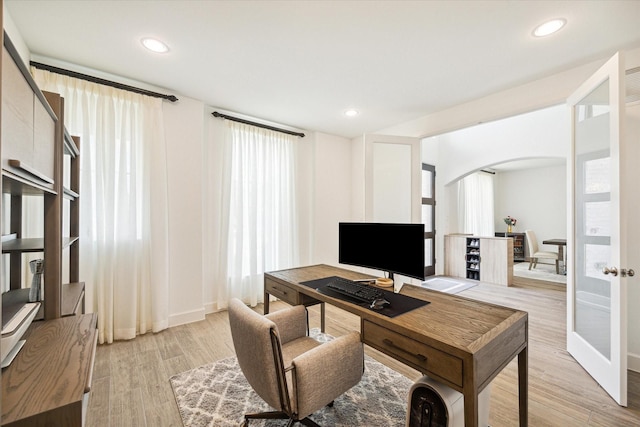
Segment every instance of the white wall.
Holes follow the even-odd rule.
[[[437,136],[435,139],[439,142],[439,162],[446,166],[438,171],[443,184],[447,185],[475,171],[509,161],[536,158],[566,158],[568,155],[570,135],[569,118],[567,106],[559,105],[504,119],[479,125]]]
[[[324,263],[332,265],[338,265],[338,222],[354,221],[352,213],[352,146],[348,139],[316,132],[313,162],[314,168],[314,178],[313,193],[314,203],[312,208],[313,216],[313,263]]]
[[[500,172],[495,175],[495,230],[501,232],[506,231],[506,225],[503,220],[506,216],[512,216],[518,220],[514,231],[521,232],[531,228],[535,233],[541,250],[548,250],[557,251],[557,246],[546,246],[541,244],[542,240],[556,238],[566,238],[567,198],[566,165]]]
[[[202,265],[202,238],[203,232],[202,211],[202,196],[203,168],[202,161],[204,126],[203,110],[204,106],[202,102],[181,96],[178,103],[163,102],[163,108],[165,135],[167,150],[167,179],[169,210],[168,214],[169,226],[169,300],[170,326],[204,319],[204,311],[202,303],[203,288]]]

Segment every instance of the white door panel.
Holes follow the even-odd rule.
[[[604,273],[615,268],[618,272],[630,268],[626,255],[626,213],[623,208],[628,190],[625,180],[629,175],[625,169],[625,148],[622,132],[624,116],[624,67],[621,55],[617,54],[577,90],[568,100],[571,111],[573,138],[569,176],[571,200],[569,230],[567,297],[567,348],[573,356],[620,405],[627,406],[627,338],[626,279],[623,274]]]

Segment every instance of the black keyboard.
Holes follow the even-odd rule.
[[[335,277],[326,285],[326,288],[357,300],[371,304],[376,300],[380,299],[384,299],[384,294],[381,290],[346,279]]]

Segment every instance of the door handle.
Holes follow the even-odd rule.
[[[613,274],[611,275],[616,276],[618,275],[618,271],[616,267],[610,267],[612,268],[604,267],[602,271],[604,275]],[[620,273],[621,277],[628,277],[626,276],[632,277],[635,275],[635,271],[632,269],[620,269]]]
[[[635,271],[632,269],[627,269],[629,270],[623,269],[622,270],[621,268],[620,273],[622,277],[626,277],[627,276],[632,277],[635,275]]]

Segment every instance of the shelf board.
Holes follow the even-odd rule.
[[[23,239],[13,239],[2,242],[2,253],[11,253],[44,252],[44,238],[25,238]],[[80,238],[73,236],[71,237],[64,237],[62,240],[62,247],[65,248],[69,247]]]
[[[11,290],[2,294],[2,325],[5,325],[20,309],[24,304],[28,302],[29,296],[29,288]]]
[[[63,190],[65,198],[70,200],[74,200],[79,197],[79,194],[76,192],[66,187],[65,186]]]
[[[64,132],[64,153],[70,155],[75,158],[75,157],[79,155],[79,150],[76,145],[71,136],[65,127]]]
[[[85,286],[84,282],[79,282],[77,283],[73,283],[63,284],[61,288],[61,317],[65,317],[75,315],[84,295],[84,290]],[[34,320],[44,320],[44,307],[46,303],[43,300],[39,310]],[[16,291],[26,292],[26,299],[28,299],[29,288],[23,288]]]
[[[29,252],[44,252],[44,238],[25,238],[23,239],[14,239],[2,242],[2,253]]]
[[[69,237],[64,237],[63,240],[63,248],[66,248],[70,246],[79,240],[79,237],[73,236]]]
[[[2,172],[2,189],[3,193],[15,195],[37,195],[50,194],[55,195],[58,193],[48,186],[42,183],[33,181],[33,180],[22,176],[10,171],[3,169]]]
[[[74,315],[78,310],[78,308],[81,303],[84,292],[85,286],[84,282],[79,282],[77,283],[70,283],[62,285],[62,300],[61,313],[62,317]]]

